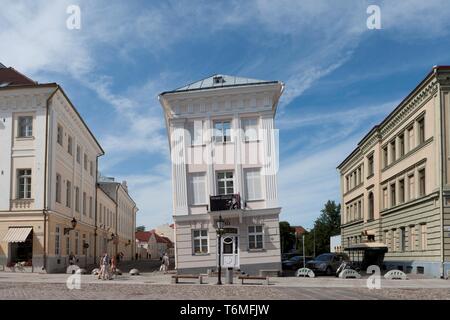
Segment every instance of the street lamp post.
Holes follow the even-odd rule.
[[[316,256],[316,232],[314,227],[314,242],[313,253],[315,259]]]
[[[305,252],[305,236],[303,232],[302,238],[303,254],[303,267],[307,266],[306,265]]]
[[[218,256],[219,254],[218,261],[218,276],[217,285],[222,285],[221,278],[221,239],[223,231],[224,225],[224,221],[221,215],[220,214],[219,219],[217,222],[217,226],[218,244]]]

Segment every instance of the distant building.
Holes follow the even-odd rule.
[[[140,259],[159,259],[166,252],[170,257],[174,257],[174,243],[168,238],[160,235],[154,230],[149,231],[140,231],[136,232],[136,253],[139,255]]]
[[[98,176],[98,189],[100,193],[105,193],[115,204],[115,209],[112,213],[102,202],[98,203],[98,226],[99,239],[104,247],[105,241],[113,241],[114,245],[114,254],[123,253],[125,260],[134,259],[135,247],[136,243],[135,238],[136,214],[138,211],[136,204],[128,192],[128,187],[126,181],[121,182],[123,183],[115,182],[115,178]]]
[[[342,252],[341,239],[341,235],[338,235],[330,237],[330,252]]]
[[[167,224],[164,224],[155,228],[155,232],[161,236],[163,236],[169,238],[171,242],[174,242],[175,238],[175,236],[174,232],[175,232],[173,223],[171,224],[165,223]]]

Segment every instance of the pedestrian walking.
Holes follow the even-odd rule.
[[[76,259],[75,255],[71,252],[69,255],[69,265],[74,265],[76,263]]]
[[[162,263],[160,269],[160,271],[164,271],[164,273],[167,273],[169,268],[170,262],[169,255],[168,257],[167,253],[164,253],[163,257],[162,258]]]
[[[102,256],[101,263],[100,278],[103,280],[110,279],[110,275],[109,271],[110,265],[110,258],[108,254],[106,253],[104,253],[103,258]]]
[[[113,256],[111,259],[111,279],[116,275],[117,269],[116,258]]]

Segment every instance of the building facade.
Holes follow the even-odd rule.
[[[219,262],[217,247],[221,247],[221,265],[254,274],[262,270],[281,270],[279,226],[279,216],[281,209],[278,205],[277,186],[277,145],[274,118],[278,101],[285,85],[277,81],[265,81],[222,75],[216,75],[175,90],[162,93],[159,98],[164,111],[170,145],[172,165],[173,209],[175,233],[175,262],[178,272],[203,272],[217,267]],[[225,220],[225,228],[221,243],[218,243],[216,229],[219,216]]]
[[[51,272],[65,270],[70,252],[79,255],[80,264],[93,263],[93,245],[95,230],[95,208],[96,194],[95,189],[97,158],[105,153],[59,85],[55,84],[39,84],[27,78],[11,68],[0,68],[0,79],[3,83],[0,89],[0,144],[1,148],[0,157],[0,263],[4,270],[20,261],[32,271],[38,272],[43,271]],[[75,218],[77,222],[76,231],[69,231]],[[83,248],[83,242],[91,244],[91,248]]]
[[[372,129],[359,143],[357,147],[338,167],[340,174],[342,199],[341,236],[343,249],[353,244],[365,241],[368,237],[375,241],[386,243],[388,250],[385,259],[385,266],[389,269],[401,269],[406,272],[425,274],[437,277],[446,275],[450,267],[450,102],[450,67],[435,67],[418,86],[379,124]]]
[[[123,259],[128,260],[134,259],[136,249],[135,233],[136,217],[138,210],[136,204],[128,192],[128,187],[126,181],[120,183],[114,181],[114,178],[99,177],[98,187],[100,193],[105,193],[113,202],[115,206],[114,210],[108,212],[108,208],[105,203],[102,208],[99,203],[98,209],[100,213],[98,216],[99,225],[99,229],[102,235],[107,238],[106,242],[110,241],[114,244],[113,248],[114,254],[123,253]],[[109,248],[107,244],[106,248]]]
[[[97,235],[98,200],[97,183],[98,158],[104,154],[103,149],[61,87],[57,83],[40,84],[28,78],[12,68],[6,68],[0,63],[0,270],[10,271],[19,265],[31,272],[63,272],[69,264],[69,255],[74,253],[81,268],[95,263],[99,250]],[[127,236],[134,233],[134,216],[127,225]],[[100,201],[107,202],[108,209],[113,206],[102,194]]]

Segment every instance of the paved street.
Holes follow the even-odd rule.
[[[0,273],[0,299],[129,299],[133,300],[142,299],[192,299],[196,300],[217,299],[267,299],[279,299],[283,300],[298,299],[338,299],[345,300],[368,299],[450,299],[450,280],[430,279],[410,279],[405,281],[383,280],[379,290],[367,290],[365,279],[352,279],[344,280],[331,277],[322,277],[313,279],[305,278],[272,278],[269,286],[258,284],[241,285],[236,279],[234,285],[224,285],[219,288],[215,285],[216,278],[206,278],[206,284],[200,285],[189,281],[176,285],[170,283],[170,276],[155,272],[144,273],[138,276],[123,275],[114,280],[102,281],[91,275],[81,276],[80,289],[69,290],[66,285],[68,275],[62,274],[31,274],[9,273]]]

